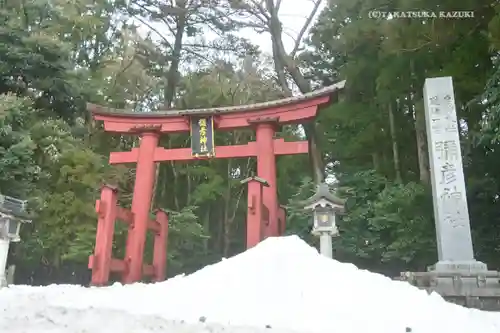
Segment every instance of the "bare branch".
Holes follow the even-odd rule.
[[[280,58],[276,56],[275,55],[274,57],[274,61],[273,61],[278,83],[282,88],[287,97],[291,97],[293,95],[292,91],[289,86],[286,78],[285,67]],[[277,43],[276,43],[273,38],[272,48],[273,50],[273,54],[276,55],[278,52],[278,48]]]
[[[290,30],[288,29],[283,29],[282,33],[290,38],[295,42],[293,43],[296,43],[296,39],[297,40],[295,36],[291,33],[285,30]],[[289,29],[292,31],[294,30]]]
[[[277,0],[275,7],[277,12],[280,10],[281,4],[281,0]]]
[[[167,38],[156,29],[153,27],[143,19],[141,18],[137,15],[132,14],[131,16],[132,16],[146,26],[153,32],[157,34],[165,43],[171,50],[172,48],[172,46],[170,42]]]
[[[250,0],[250,1],[255,7],[258,11],[264,18],[265,19],[263,19],[257,15],[255,16],[257,17],[262,21],[266,23],[267,23],[268,20],[270,20],[270,16],[268,12],[266,10],[263,5],[263,0],[260,1],[260,3],[255,0]]]
[[[183,51],[187,53],[189,53],[213,65],[216,63],[212,60],[211,60],[205,56],[191,49],[184,49]]]
[[[157,15],[158,14],[148,8],[143,5],[139,4],[136,2],[134,2],[134,4],[151,15],[152,17]],[[168,27],[169,27],[171,32],[175,35],[175,33],[173,33],[169,23],[163,16],[161,19],[158,19],[163,23]],[[183,8],[176,7],[172,7],[170,8],[175,8],[178,10],[182,10]],[[178,16],[177,14],[176,16]]]
[[[316,0],[316,1],[313,8],[311,12],[307,18],[298,35],[293,48],[290,54],[291,59],[295,58],[295,56],[300,46],[301,41],[305,33],[310,25],[318,10],[322,2],[322,0]]]
[[[199,49],[210,49],[220,51],[234,51],[234,48],[230,47],[223,47],[225,46],[220,47],[216,45],[205,44],[189,43],[183,43],[183,46],[188,47]]]
[[[276,9],[274,5],[274,0],[265,0],[267,10],[269,13],[271,17],[276,16],[277,14],[275,11]]]
[[[174,36],[176,35],[176,30],[169,25],[171,24],[166,24],[166,26],[170,33]]]

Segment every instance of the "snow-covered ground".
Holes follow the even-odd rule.
[[[427,293],[404,283],[320,256],[317,251],[295,236],[268,239],[254,248],[234,257],[207,267],[189,276],[179,276],[158,284],[115,285],[105,288],[86,288],[68,285],[55,285],[44,287],[14,286],[0,290],[0,332],[19,333],[105,332],[136,333],[156,332],[183,333],[208,332],[309,333],[402,333],[406,332],[421,333],[500,333],[500,314],[467,309],[444,301],[439,295]]]

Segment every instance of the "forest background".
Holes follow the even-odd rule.
[[[498,213],[500,184],[500,3],[492,0],[363,0],[311,1],[312,13],[304,13],[306,27],[295,37],[295,47],[286,51],[282,40],[286,34],[280,19],[280,3],[296,0],[236,0],[232,1],[162,0],[50,0],[2,0],[0,4],[0,193],[29,200],[34,222],[22,228],[23,241],[11,247],[9,262],[16,265],[17,283],[88,283],[89,275],[86,263],[95,241],[96,217],[93,208],[103,181],[120,185],[121,205],[130,205],[135,169],[131,166],[108,166],[109,151],[129,150],[137,145],[137,138],[104,133],[100,124],[94,123],[85,108],[87,102],[151,113],[161,108],[192,108],[247,104],[278,99],[347,79],[347,85],[341,101],[322,111],[314,125],[287,126],[277,135],[294,141],[314,131],[326,174],[335,176],[337,193],[348,200],[348,214],[339,221],[341,236],[335,239],[335,258],[393,276],[404,270],[421,270],[437,260],[422,94],[425,77],[453,76],[455,90],[471,220],[476,257],[496,269],[500,267],[500,217]],[[246,199],[240,181],[255,170],[255,159],[235,159],[163,164],[158,168],[153,207],[169,210],[171,222],[168,255],[168,275],[188,272],[244,250]],[[309,215],[298,204],[313,192],[312,170],[307,156],[282,156],[277,160],[279,199],[288,209],[287,233],[297,234],[313,244],[315,240],[308,234]],[[474,18],[462,19],[424,18],[372,19],[368,13],[372,11],[474,11]],[[248,28],[272,40],[272,55],[266,54],[238,32]],[[245,143],[255,138],[249,130],[216,134],[218,145]],[[165,147],[189,147],[188,135],[163,136],[160,144]],[[123,256],[126,229],[119,226],[114,246],[115,256]],[[211,39],[204,38],[210,30]]]

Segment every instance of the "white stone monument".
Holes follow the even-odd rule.
[[[457,119],[452,81],[451,77],[426,78],[424,89],[424,102],[433,198],[438,254],[438,260],[436,264],[428,268],[428,272],[402,272],[400,279],[429,292],[437,292],[447,300],[471,307],[487,310],[500,311],[500,271],[488,271],[487,264],[477,261],[474,257],[461,153],[459,136],[460,124]]]
[[[436,231],[438,255],[438,262],[429,270],[446,272],[455,271],[472,273],[476,272],[487,271],[487,265],[475,260],[474,256],[464,177],[459,133],[460,125],[457,118],[452,79],[451,77],[426,78],[424,88],[424,100],[432,190]]]

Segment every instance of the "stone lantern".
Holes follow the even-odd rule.
[[[332,237],[339,234],[336,222],[336,216],[345,213],[345,200],[339,198],[330,191],[328,184],[323,183],[318,186],[315,194],[307,200],[304,209],[311,210],[313,211],[312,234],[320,238],[320,253],[330,258],[333,258]]]
[[[21,224],[32,222],[26,219],[25,220],[27,202],[25,201],[6,196],[0,195],[0,287],[7,286],[6,277],[6,267],[10,243],[11,242],[20,242],[20,236],[19,236]]]

